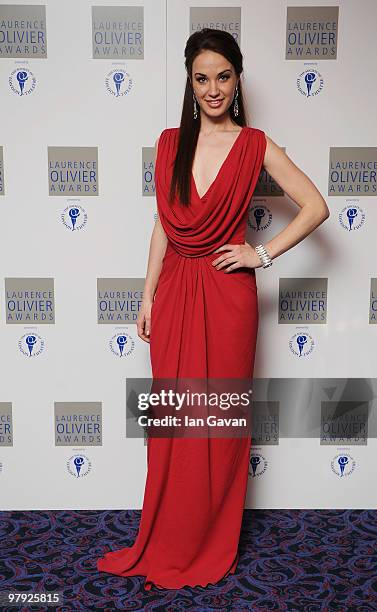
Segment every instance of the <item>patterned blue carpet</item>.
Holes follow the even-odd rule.
[[[59,612],[97,610],[111,611],[116,610],[167,612],[184,610],[210,612],[233,611],[241,612],[251,610],[259,612],[280,611],[351,611],[364,612],[377,610],[377,510],[245,510],[240,543],[240,560],[235,574],[228,577],[215,586],[160,591],[143,589],[144,577],[123,578],[97,572],[95,561],[107,551],[132,545],[137,534],[141,511],[88,511],[4,511],[0,513],[0,543],[1,548],[0,571],[1,591],[12,590],[27,593],[59,591],[64,595],[63,604],[53,608],[39,605],[5,606],[1,610],[55,610]]]

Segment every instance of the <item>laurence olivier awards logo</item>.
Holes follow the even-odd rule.
[[[338,26],[339,6],[294,6],[287,8],[286,45],[285,59],[290,60],[333,60],[337,59]]]
[[[0,447],[13,446],[13,430],[12,407],[12,402],[0,402]]]
[[[339,214],[339,222],[341,226],[347,231],[352,231],[360,229],[363,224],[364,224],[366,216],[364,211],[356,204],[353,202],[349,204],[342,208]]]
[[[142,196],[148,196],[155,197],[156,193],[155,184],[155,164],[156,152],[155,147],[142,147]]]
[[[83,229],[87,223],[88,215],[85,209],[81,205],[78,200],[72,200],[63,210],[61,213],[61,219],[62,223],[68,230],[73,231],[77,231]]]
[[[225,30],[231,34],[241,47],[241,8],[234,6],[229,7],[225,6],[197,7],[196,6],[189,9],[189,30],[190,34],[199,30],[205,27],[220,27],[215,24],[221,24],[221,28]]]
[[[25,327],[25,333],[18,339],[18,346],[21,353],[26,357],[37,357],[42,353],[45,347],[45,340],[35,331],[36,327],[26,327],[27,323],[34,323],[38,325],[55,323],[54,278],[5,278],[6,324],[19,324]]]
[[[90,147],[48,146],[48,173],[49,195],[54,196],[85,195],[85,197],[99,195],[98,156],[98,147]]]
[[[331,462],[331,469],[334,474],[341,478],[349,476],[355,471],[356,465],[356,461],[349,453],[345,452],[346,453],[340,453],[335,456]]]
[[[116,326],[115,331],[110,338],[109,343],[109,347],[113,355],[119,358],[128,358],[133,352],[136,345],[133,334],[130,333],[128,324],[136,324],[137,319],[142,300],[145,281],[143,278],[97,278],[97,322],[100,324],[111,324]]]
[[[279,301],[278,324],[298,324],[302,323],[311,324],[323,324],[327,323],[327,292],[328,278],[279,278]]]
[[[296,6],[287,8],[286,47],[285,60],[304,60],[307,67],[298,75],[296,82],[298,91],[307,99],[316,96],[324,89],[324,79],[317,67],[318,60],[333,60],[337,58],[338,22],[339,6]]]
[[[5,285],[6,319],[7,324],[23,324],[27,323],[48,324],[55,324],[54,278],[5,278]]]
[[[81,478],[88,475],[92,468],[91,462],[87,456],[80,453],[78,453],[73,455],[68,459],[67,464],[68,473],[77,478]]]
[[[1,33],[0,40],[0,57],[5,58],[47,58],[46,8],[45,5],[3,4],[0,8]]]
[[[102,446],[102,402],[54,402],[54,408],[55,434],[55,446],[71,446],[81,444],[85,444],[85,446]],[[70,474],[77,478],[81,478],[87,475],[91,470],[91,462],[87,456],[81,451],[85,450],[79,447],[76,452],[67,460],[67,469]]]
[[[93,59],[113,59],[117,60],[126,59],[144,59],[144,10],[143,6],[92,6],[92,55]],[[121,79],[121,75],[117,78]]]
[[[377,192],[376,178],[377,158],[377,147],[330,147],[329,164],[329,172],[328,195],[341,197],[350,196],[364,197],[369,196],[375,197]]]
[[[320,445],[335,445],[339,446],[343,444],[362,445],[367,445],[368,437],[368,429],[369,401],[363,401],[341,400],[331,401],[327,400],[321,402],[321,432]]]
[[[54,402],[55,445],[56,446],[102,446],[102,402]]]
[[[278,401],[271,401],[253,400],[252,405],[252,446],[267,445],[279,445],[279,411],[280,409]]]
[[[327,290],[328,278],[279,278],[279,305],[278,324],[297,324],[301,323],[314,324],[323,324],[327,322]],[[313,336],[309,332],[307,327],[300,326],[295,333],[289,338],[289,349],[295,356],[302,357],[308,356],[313,352],[315,344]]]
[[[0,38],[0,58],[15,58],[19,60],[24,57],[26,60],[16,62],[16,66],[11,72],[8,78],[9,87],[13,93],[21,97],[27,96],[34,92],[36,87],[36,77],[28,66],[29,59],[47,59],[46,9],[45,5],[3,4],[0,8],[1,33]]]
[[[36,78],[29,68],[24,66],[21,68],[16,68],[10,73],[8,81],[11,91],[17,95],[22,96],[27,96],[34,92],[36,88]]]
[[[131,91],[133,83],[131,76],[129,73],[122,69],[114,68],[106,76],[105,81],[105,85],[107,92],[111,95],[116,98],[120,98],[126,95]]]
[[[132,323],[136,323],[143,296],[143,291],[145,279],[141,278],[97,278],[97,322],[103,324]]]
[[[265,456],[258,452],[253,451],[250,456],[249,467],[249,477],[253,478],[262,476],[268,469],[268,462]]]

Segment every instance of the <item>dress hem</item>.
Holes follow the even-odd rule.
[[[234,574],[236,570],[236,565],[234,568],[229,570],[223,575],[217,578],[213,578],[209,581],[205,583],[198,583],[192,584],[184,583],[177,586],[161,586],[151,580],[146,580],[143,586],[144,590],[148,591],[153,590],[153,586],[157,590],[179,590],[185,588],[191,588],[200,587],[205,588],[209,586],[216,586],[218,582],[226,578],[230,575]]]
[[[162,585],[156,581],[147,577],[145,574],[125,574],[120,571],[100,569],[97,564],[98,571],[120,576],[123,577],[127,577],[144,576],[146,579],[143,585],[144,590],[149,591],[154,589],[157,590],[179,590],[187,587],[189,588],[202,587],[204,588],[210,585],[214,586],[222,580],[235,573],[239,560],[239,553],[237,553],[236,557],[231,566],[225,573],[217,577],[213,577],[205,583],[197,582],[191,585],[189,582],[177,583],[173,586]]]

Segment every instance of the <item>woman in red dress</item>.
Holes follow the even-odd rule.
[[[153,378],[252,379],[258,324],[258,307],[255,268],[270,265],[273,259],[298,242],[328,216],[328,207],[311,181],[262,130],[247,126],[241,86],[242,56],[234,37],[224,31],[205,29],[190,36],[185,49],[187,81],[180,127],[164,129],[157,142],[155,177],[158,218],[152,234],[143,301],[137,324],[139,337],[149,342]],[[122,576],[145,575],[144,589],[152,587],[174,589],[190,586],[214,584],[235,571],[239,557],[238,546],[247,486],[251,437],[148,437],[146,486],[138,535],[133,546],[106,553],[97,563],[98,570]],[[293,222],[279,235],[256,251],[245,239],[249,204],[263,165],[302,209]]]

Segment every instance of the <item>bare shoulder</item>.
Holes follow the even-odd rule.
[[[289,168],[298,168],[291,159],[290,159],[281,146],[280,146],[265,133],[266,145],[264,160],[264,164],[263,164],[267,171],[281,171],[286,170]]]

